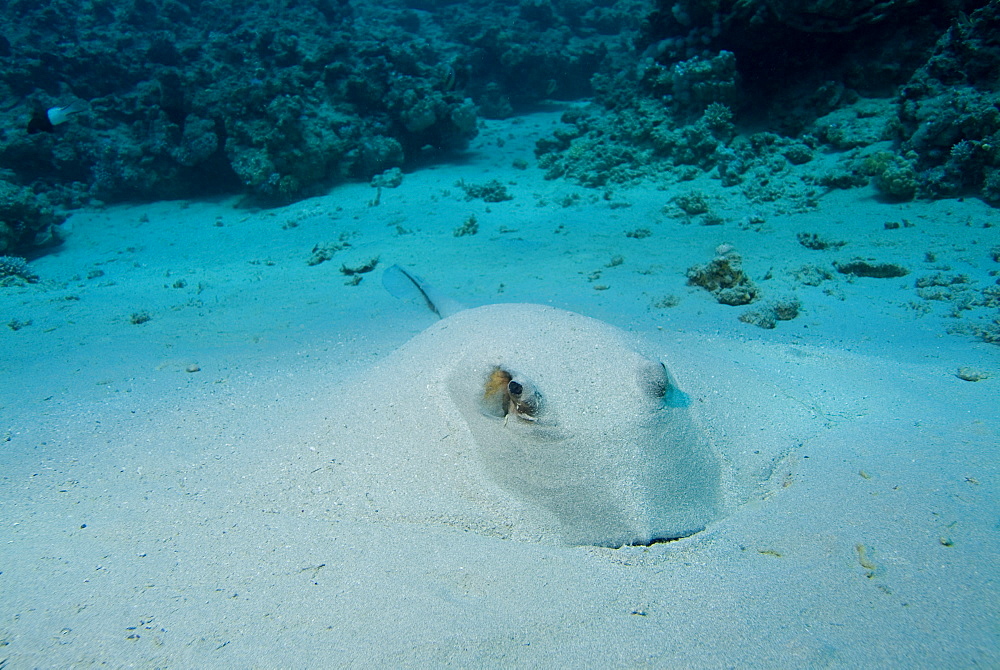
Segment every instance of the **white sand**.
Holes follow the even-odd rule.
[[[982,287],[997,280],[988,249],[1000,242],[996,211],[974,200],[887,205],[865,190],[829,193],[814,212],[781,215],[764,209],[760,230],[738,224],[753,208],[710,180],[697,183],[729,221],[720,227],[685,224],[661,211],[679,187],[615,189],[611,197],[510,167],[558,117],[544,114],[488,126],[464,161],[411,174],[372,207],[375,190],[365,185],[340,186],[327,196],[269,212],[239,209],[236,201],[151,204],[76,213],[64,247],[32,263],[44,283],[0,290],[3,320],[31,324],[0,333],[0,667],[29,667],[330,667],[338,665],[600,667],[985,667],[998,665],[1000,347],[948,330],[984,313],[918,297],[913,280],[946,266]],[[726,461],[728,482],[747,500],[705,531],[678,542],[614,550],[505,540],[438,524],[380,521],[341,514],[325,494],[340,455],[325,441],[343,412],[378,415],[345,392],[364,370],[437,320],[421,306],[398,301],[381,288],[378,273],[392,263],[403,263],[467,305],[529,301],[568,309],[643,335],[693,400],[704,429]],[[736,320],[744,309],[717,304],[705,290],[685,285],[685,269],[709,261],[723,242],[733,244],[768,299],[795,293],[804,305],[802,315],[767,331]],[[815,287],[797,285],[788,270],[857,256],[906,265],[912,272],[901,279],[835,278]],[[465,200],[456,180],[478,183],[500,178],[515,198],[495,205]],[[314,245],[339,241],[344,233],[351,245],[320,266],[306,265]],[[799,231],[849,242],[840,250],[810,251],[795,241]],[[355,287],[338,270],[377,256],[381,266]],[[452,235],[471,213],[479,220],[477,236]],[[993,375],[975,383],[955,377],[962,365]],[[650,306],[668,294],[681,299],[675,308]],[[883,223],[906,218],[913,226],[887,231]],[[653,234],[637,240],[623,234],[642,226]],[[582,196],[576,205],[559,204],[573,192]],[[364,434],[335,444],[366,444]],[[371,479],[375,492],[394,483]]]

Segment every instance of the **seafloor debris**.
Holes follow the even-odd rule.
[[[469,235],[474,235],[478,233],[479,227],[476,215],[472,214],[466,218],[461,226],[457,227],[453,230],[453,236],[457,237],[461,237]]]
[[[874,262],[862,259],[855,259],[847,262],[834,262],[834,267],[841,273],[864,277],[879,278],[892,278],[905,276],[909,273],[908,269],[900,265],[894,263],[878,262]]]
[[[367,261],[355,266],[350,267],[345,264],[342,265],[340,270],[342,274],[349,276],[367,273],[373,271],[377,266],[380,259],[376,256]]]
[[[777,321],[785,321],[795,319],[799,314],[802,305],[797,298],[787,298],[770,302],[758,308],[748,310],[739,316],[739,320],[766,329],[772,329],[776,327]]]
[[[959,378],[966,381],[975,382],[989,378],[989,374],[968,366],[962,366],[957,370],[956,375]]]
[[[317,243],[313,248],[310,256],[307,260],[307,265],[312,266],[318,265],[331,259],[335,253],[351,245],[344,240],[344,236],[341,236],[341,241],[335,242]]]
[[[802,246],[812,250],[825,250],[831,248],[838,248],[846,245],[846,241],[836,241],[828,240],[815,233],[809,233],[801,232],[797,234],[797,239]]]
[[[505,185],[498,180],[494,179],[482,184],[470,184],[462,180],[455,184],[465,192],[467,200],[477,199],[481,199],[489,203],[495,203],[513,199]]]
[[[744,305],[753,302],[758,296],[759,290],[742,269],[742,258],[731,245],[723,244],[716,248],[716,258],[704,265],[694,265],[687,270],[688,284],[700,286],[713,294],[719,303],[730,305]]]

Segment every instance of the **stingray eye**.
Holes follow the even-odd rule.
[[[507,392],[511,402],[510,412],[516,414],[518,418],[528,421],[535,421],[541,406],[541,396],[529,381],[521,382],[512,379],[507,386]]]
[[[479,400],[481,411],[486,415],[501,418],[508,422],[508,415],[527,422],[535,422],[541,408],[542,398],[528,379],[514,380],[512,372],[496,366],[488,373],[483,388],[483,393]]]
[[[643,392],[654,398],[664,398],[670,386],[665,366],[661,363],[650,362],[640,368],[638,372],[638,383]]]

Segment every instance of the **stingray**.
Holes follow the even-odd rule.
[[[330,439],[337,451],[334,488],[338,509],[350,517],[388,523],[439,524],[513,540],[615,547],[674,539],[697,533],[720,514],[720,463],[663,363],[647,355],[631,335],[598,320],[553,307],[534,304],[496,304],[453,312],[424,282],[395,265],[387,271],[384,282],[396,294],[409,289],[442,318],[341,390]]]

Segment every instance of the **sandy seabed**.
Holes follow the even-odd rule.
[[[754,207],[710,178],[682,186],[641,185],[594,192],[514,166],[557,121],[556,113],[489,123],[463,160],[408,174],[397,189],[345,184],[328,195],[276,210],[249,210],[237,200],[155,203],[76,212],[61,247],[31,263],[41,282],[0,289],[4,327],[0,346],[0,667],[511,667],[995,667],[1000,664],[1000,502],[1000,349],[973,334],[997,316],[996,307],[969,306],[970,291],[994,285],[1000,265],[989,254],[1000,242],[996,211],[975,200],[885,204],[866,188],[822,194],[815,210],[783,212],[777,204]],[[394,263],[413,269],[443,292],[471,306],[502,302],[540,303],[578,312],[640,335],[687,393],[741,498],[703,531],[677,541],[616,549],[514,540],[448,523],[420,523],[343,512],[343,496],[377,494],[410,479],[447,475],[411,452],[396,471],[374,474],[348,491],[334,487],[338,465],[379,440],[379,396],[361,393],[369,369],[438,319],[418,302],[400,301],[382,287],[379,274]],[[763,299],[747,308],[723,305],[685,278],[688,267],[709,262],[724,243],[737,251]],[[671,197],[697,186],[726,223],[704,227],[674,215]],[[798,316],[767,330],[736,318],[750,308],[793,297],[802,305]],[[906,277],[878,278],[840,274],[832,263],[857,259],[906,267]],[[496,178],[514,198],[494,203],[467,199],[456,181],[479,185]],[[340,433],[344,417],[372,417],[371,432]],[[799,243],[800,232],[846,243],[819,250]],[[966,277],[954,286],[941,281],[922,292],[916,281],[934,275]],[[308,263],[323,248],[333,252],[328,262]],[[371,273],[344,274],[379,259]],[[434,426],[416,416],[415,434]]]

